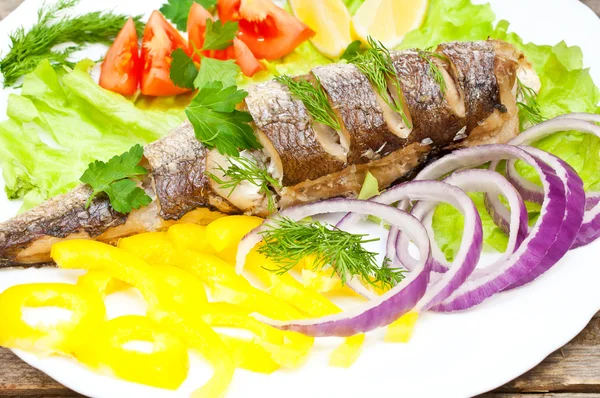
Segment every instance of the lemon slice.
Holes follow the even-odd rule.
[[[388,48],[393,48],[401,43],[406,33],[412,30],[420,27],[424,19],[428,8],[429,0],[366,0],[357,11],[352,20],[352,26],[355,36],[364,43],[367,43],[367,37],[370,36],[382,42]]]
[[[351,33],[351,17],[345,5],[342,0],[291,0],[290,3],[294,15],[317,33],[311,40],[315,47],[324,55],[331,58],[335,58],[339,57],[353,40]]]

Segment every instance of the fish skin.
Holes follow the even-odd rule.
[[[210,181],[206,172],[206,161],[207,149],[196,139],[193,127],[189,122],[185,122],[166,136],[144,147],[144,153],[152,171],[151,176],[154,182],[154,188],[160,207],[159,216],[165,220],[177,220],[187,213],[199,207],[210,207],[226,213],[234,214],[240,212],[225,199],[214,193],[210,185]]]
[[[287,87],[275,81],[271,81],[252,86],[247,89],[248,95],[245,100],[248,111],[252,115],[256,128],[262,132],[270,142],[280,158],[282,170],[282,186],[294,185],[306,180],[311,180],[343,169],[347,165],[324,150],[316,138],[316,134],[312,127],[313,122],[306,108],[302,102],[292,97]]]
[[[21,263],[17,259],[19,252],[27,247],[31,242],[47,236],[59,238],[66,238],[76,233],[82,236],[93,237],[98,236],[111,228],[124,224],[127,220],[125,216],[113,210],[108,199],[103,196],[97,196],[86,210],[85,206],[92,192],[88,186],[80,185],[68,193],[52,198],[39,206],[27,212],[21,214],[4,223],[0,223],[0,266],[4,266]],[[37,258],[32,261],[37,262]]]
[[[436,51],[446,56],[453,66],[452,70],[458,83],[459,88],[463,93],[465,99],[467,135],[497,109],[502,106],[498,84],[494,69],[496,58],[494,44],[488,40],[479,42],[455,42],[441,44]]]
[[[114,212],[104,196],[95,199],[89,209],[83,208],[92,190],[82,185],[73,191],[50,200],[30,211],[0,224],[0,267],[41,265],[51,261],[49,255],[51,245],[64,239],[86,238],[114,244],[119,238],[142,232],[163,230],[179,220],[183,222],[205,223],[223,214],[209,211],[214,208],[228,214],[241,212],[215,192],[206,176],[207,149],[196,140],[192,125],[185,123],[160,140],[145,147],[145,161],[150,173],[139,183],[154,200],[151,204],[127,215]],[[358,94],[368,97],[365,104],[352,97],[358,90],[346,82],[361,78],[354,74],[343,83],[335,76],[332,81],[337,85],[338,104],[344,101],[346,115],[341,120],[362,134],[362,144],[375,151],[380,143],[385,142],[386,146],[379,159],[359,157],[330,171],[331,164],[295,160],[303,169],[320,170],[311,174],[314,178],[286,186],[278,192],[280,208],[335,196],[357,197],[367,170],[373,173],[379,181],[381,189],[408,178],[429,159],[453,148],[509,141],[518,133],[518,114],[514,90],[517,66],[525,61],[523,54],[507,43],[492,41],[480,47],[493,49],[495,55],[492,73],[484,85],[485,90],[465,84],[461,90],[472,90],[471,101],[486,90],[497,91],[497,98],[471,109],[471,115],[479,112],[482,118],[464,140],[438,148],[421,143],[418,128],[414,137],[403,140],[393,134],[387,126],[375,97],[359,87]],[[294,127],[286,129],[286,134],[294,134],[299,130],[292,124],[284,121],[297,121],[297,116],[287,114],[280,118],[281,125]],[[411,104],[411,92],[406,102],[415,109],[432,103],[428,100]],[[450,123],[452,127],[443,140],[455,135],[459,126]],[[395,151],[390,151],[387,143],[390,138],[396,138]],[[433,103],[443,109],[446,105],[438,95]],[[311,121],[305,118],[301,121],[305,132]],[[346,95],[338,90],[345,85],[349,87]],[[473,47],[472,42],[452,46]],[[484,107],[494,103],[491,113]],[[300,179],[305,171],[296,169]],[[365,109],[373,109],[374,115],[368,114]],[[495,89],[490,85],[492,80],[496,82]],[[499,109],[499,105],[506,108],[502,113]],[[265,118],[272,118],[269,110]]]
[[[361,73],[355,65],[349,64],[332,64],[328,65],[315,67],[312,72],[320,81],[330,100],[331,105],[338,115],[349,137],[350,147],[348,158],[348,164],[368,163],[374,158],[368,154],[377,154],[381,156],[385,156],[403,147],[408,142],[393,133],[388,126],[371,84],[365,75]]]
[[[429,63],[414,50],[406,50],[404,51],[391,51],[390,55],[397,74],[399,78],[406,105],[413,121],[413,129],[409,137],[411,142],[421,142],[427,139],[431,139],[433,147],[446,145],[454,139],[456,132],[466,126],[466,117],[458,115],[446,99],[439,85],[433,77]],[[444,68],[444,65],[438,65],[439,68]]]

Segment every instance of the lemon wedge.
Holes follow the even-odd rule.
[[[343,53],[349,44],[353,41],[351,33],[351,17],[345,5],[342,0],[291,0],[290,5],[295,16],[317,33],[311,40],[314,46],[324,55],[331,58],[337,58]]]
[[[366,0],[360,7],[352,19],[352,26],[355,36],[364,43],[367,43],[367,37],[370,36],[382,42],[385,47],[389,48],[393,48],[399,45],[402,41],[406,33],[421,26],[427,12],[429,0]]]

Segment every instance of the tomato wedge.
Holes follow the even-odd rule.
[[[214,50],[204,51],[202,54],[207,57],[222,60],[235,59],[241,70],[247,76],[252,76],[257,72],[265,68],[256,58],[244,42],[234,37],[233,45],[226,49],[222,50]],[[201,57],[197,51],[203,47],[204,43],[206,27],[206,21],[213,16],[198,3],[193,3],[192,7],[188,16],[188,22],[187,26],[189,45],[189,49],[194,55],[194,61],[201,62]]]
[[[146,25],[143,38],[141,56],[142,56],[143,64],[141,87],[142,94],[153,96],[168,96],[180,94],[190,90],[178,87],[170,80],[171,55],[174,50],[181,47],[186,53],[190,54],[187,42],[173,26],[169,24],[162,14],[158,11],[154,11]]]
[[[111,91],[125,95],[133,95],[137,90],[139,85],[141,72],[140,57],[138,51],[138,38],[134,21],[130,18],[119,33],[114,42],[108,51],[102,64],[99,82],[100,86]]]
[[[188,15],[187,29],[190,53],[194,54],[194,61],[199,62],[201,57],[196,51],[202,49],[204,44],[206,27],[208,19],[214,19],[211,13],[198,3],[194,2]]]
[[[314,36],[315,32],[306,25],[284,10],[276,5],[270,0],[218,0],[218,13],[221,20],[226,21],[238,21],[239,25],[238,37],[243,41],[257,58],[271,60],[283,57],[291,52],[303,42]]]

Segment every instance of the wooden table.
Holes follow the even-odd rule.
[[[600,313],[598,313],[581,333],[565,346],[547,357],[540,365],[518,378],[490,393],[482,395],[481,398],[600,398]],[[80,396],[61,385],[43,373],[27,365],[6,349],[0,348],[0,397],[76,397]],[[0,19],[7,15],[24,0],[0,0]],[[600,0],[581,0],[586,4],[600,15]]]

